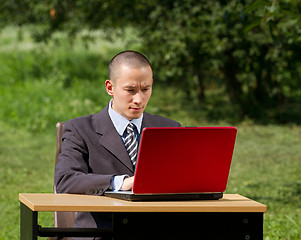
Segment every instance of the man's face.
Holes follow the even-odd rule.
[[[106,89],[108,94],[113,97],[112,106],[113,109],[124,117],[129,120],[136,119],[140,117],[144,111],[150,98],[152,91],[153,78],[152,77],[152,71],[149,66],[140,68],[132,68],[126,65],[122,65],[118,67],[116,76],[114,80],[106,80]]]

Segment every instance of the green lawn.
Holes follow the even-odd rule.
[[[19,239],[19,207],[18,194],[21,192],[51,192],[52,188],[54,169],[55,143],[55,134],[46,134],[33,135],[28,132],[21,129],[15,129],[0,121],[0,162],[1,166],[0,171],[0,187],[1,191],[0,196],[0,206],[2,210],[0,221],[1,230],[0,233],[0,239]],[[48,214],[47,224],[53,223],[48,220],[52,217]]]
[[[229,193],[239,193],[265,204],[268,205],[268,211],[265,215],[264,230],[264,239],[301,239],[301,203],[300,199],[301,195],[301,180],[300,176],[301,166],[301,150],[300,146],[301,138],[301,128],[294,126],[270,126],[242,125],[238,127],[238,136],[227,191]]]
[[[301,194],[301,183],[300,179],[301,165],[300,159],[301,153],[300,145],[301,137],[301,127],[293,126],[262,126],[243,124],[238,126],[238,135],[227,189],[226,193],[238,193],[268,205],[268,210],[264,218],[264,239],[301,239],[301,204],[300,200]],[[0,143],[0,162],[1,166],[0,173],[0,187],[1,191],[0,206],[4,217],[0,218],[0,224],[1,228],[0,239],[19,239],[19,211],[18,192],[51,192],[52,188],[55,151],[55,126],[52,133],[31,134],[27,131],[13,128],[0,121],[1,136]],[[53,225],[52,213],[41,214],[40,223],[46,226]]]

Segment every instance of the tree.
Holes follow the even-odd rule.
[[[37,1],[23,0],[14,5],[9,1],[5,2],[0,15],[4,23],[13,22],[18,24],[37,23],[44,25],[43,31],[34,33],[35,39],[40,40],[46,39],[56,31],[66,31],[72,36],[83,29],[104,29],[108,34],[115,29],[123,29],[128,26],[132,26],[138,29],[144,44],[144,52],[150,57],[151,61],[158,72],[157,78],[162,82],[179,86],[185,89],[188,97],[204,101],[206,93],[206,87],[213,81],[220,85],[225,87],[230,104],[238,105],[242,116],[257,117],[261,115],[264,109],[274,108],[301,94],[299,90],[301,86],[300,52],[300,17],[301,5],[300,1],[280,0],[260,0],[256,1],[246,0],[217,1],[195,0],[182,1],[178,0],[142,0],[138,1],[126,0],[114,0],[110,1],[100,0],[86,1],[82,0],[48,1]],[[10,11],[3,11],[5,6]]]

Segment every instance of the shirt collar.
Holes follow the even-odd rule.
[[[109,107],[108,112],[111,119],[115,128],[119,134],[121,136],[122,136],[127,126],[130,122],[134,124],[135,125],[137,129],[139,134],[140,134],[143,117],[143,112],[142,115],[137,119],[133,119],[130,121],[112,109],[112,98],[109,103]]]

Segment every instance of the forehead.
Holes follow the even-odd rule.
[[[115,82],[122,85],[134,85],[138,84],[147,85],[151,85],[153,81],[153,77],[151,68],[148,66],[136,68],[130,67],[126,65],[121,65],[116,73]]]

